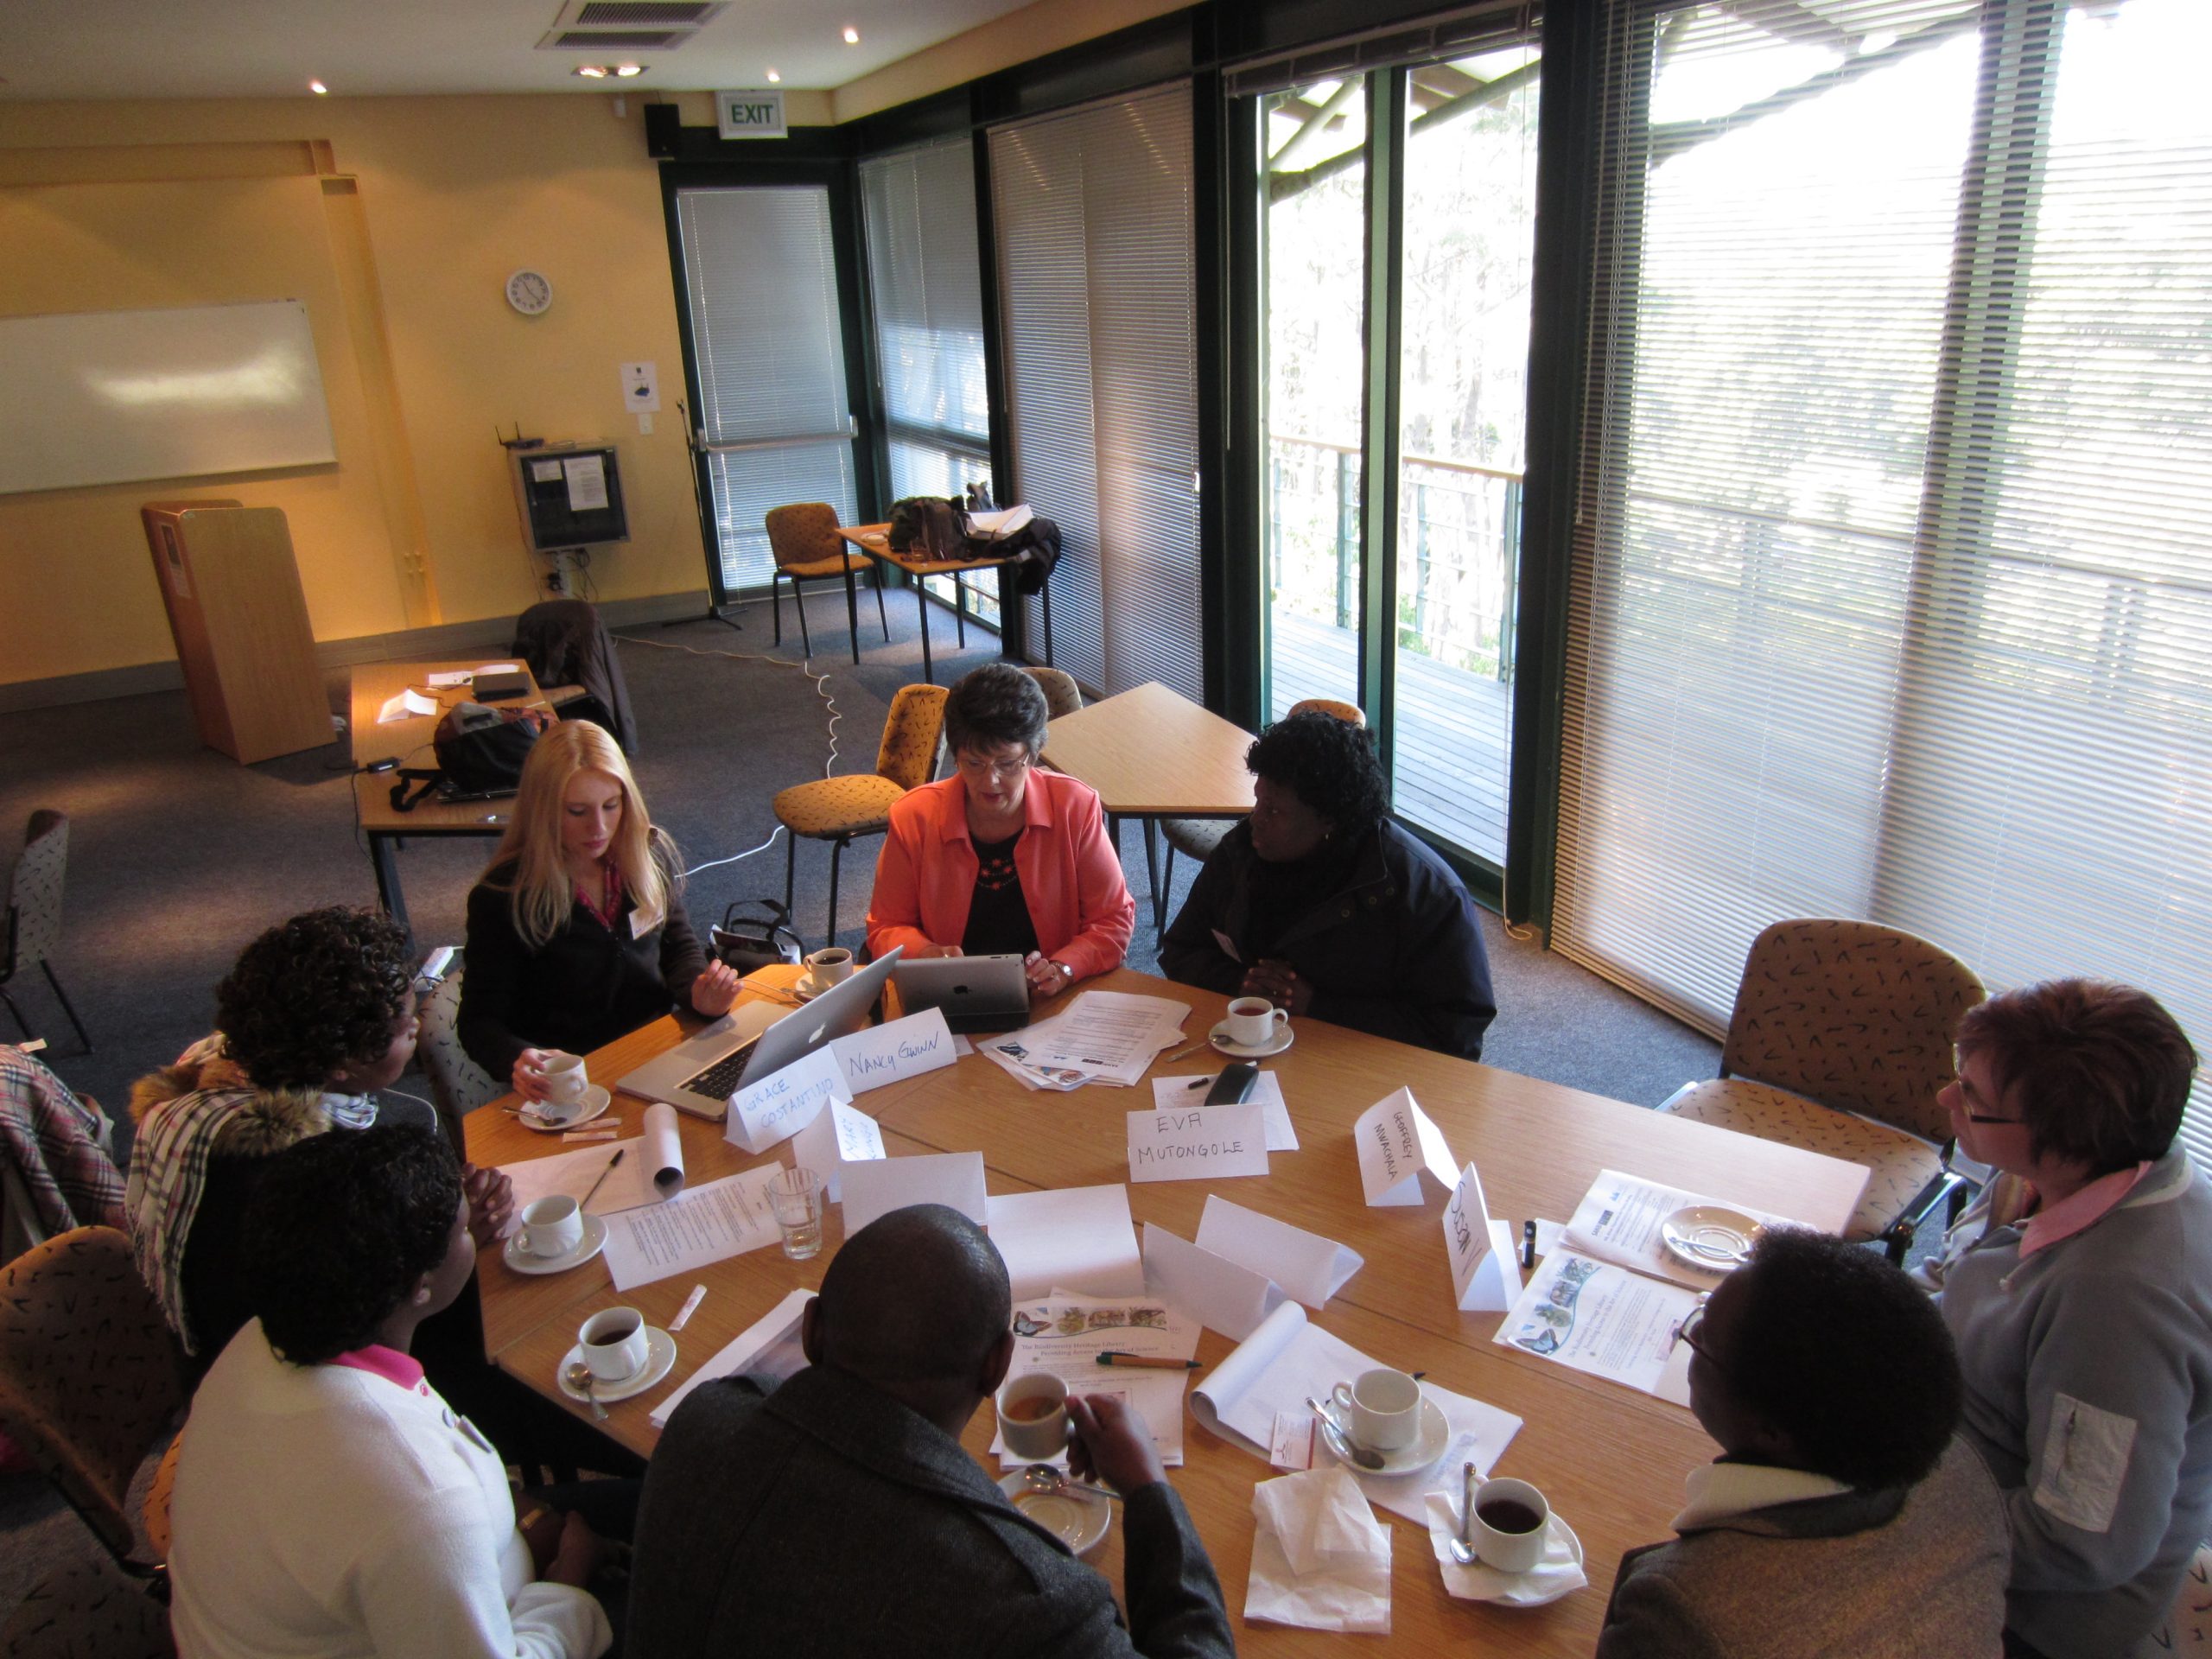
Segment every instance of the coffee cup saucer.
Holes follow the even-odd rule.
[[[1416,1439],[1404,1447],[1380,1453],[1383,1460],[1381,1468],[1363,1468],[1352,1454],[1350,1437],[1332,1415],[1320,1421],[1320,1438],[1331,1454],[1357,1472],[1385,1478],[1419,1475],[1434,1465],[1452,1439],[1449,1422],[1441,1408],[1424,1394]]]
[[[1438,1494],[1432,1498],[1432,1543],[1445,1575],[1447,1590],[1453,1597],[1522,1606],[1543,1605],[1584,1587],[1587,1581],[1582,1572],[1586,1555],[1580,1538],[1555,1511],[1549,1516],[1546,1524],[1543,1552],[1535,1567],[1522,1573],[1505,1573],[1480,1561],[1462,1565],[1446,1556],[1447,1544],[1437,1539],[1433,1517],[1444,1515],[1447,1527],[1457,1522],[1447,1496]]]
[[[1111,1505],[1107,1498],[1066,1484],[1064,1471],[1048,1464],[1018,1467],[1003,1475],[997,1484],[1007,1500],[1028,1519],[1056,1535],[1078,1556],[1085,1554],[1105,1540],[1110,1527]]]
[[[591,1260],[603,1249],[608,1236],[608,1226],[602,1217],[587,1211],[582,1217],[583,1237],[572,1249],[555,1256],[540,1255],[522,1250],[520,1231],[505,1241],[501,1254],[507,1266],[517,1272],[535,1275],[563,1272]]]
[[[835,988],[833,984],[818,982],[810,969],[803,973],[790,985],[791,993],[803,1001],[810,1001]]]
[[[1230,1034],[1229,1022],[1225,1019],[1214,1027],[1210,1033],[1210,1042],[1217,1051],[1233,1058],[1246,1059],[1267,1058],[1284,1052],[1294,1042],[1294,1031],[1287,1022],[1278,1025],[1269,1041],[1260,1046],[1248,1046],[1235,1041]]]
[[[606,1113],[611,1103],[611,1092],[600,1084],[586,1084],[581,1111],[556,1117],[542,1116],[542,1108],[549,1103],[531,1103],[525,1105],[518,1116],[524,1128],[541,1133],[558,1133],[590,1122]]]
[[[647,1354],[644,1365],[626,1379],[613,1382],[600,1379],[592,1389],[591,1395],[602,1405],[626,1400],[652,1388],[668,1376],[678,1353],[677,1341],[666,1330],[646,1326]],[[577,1343],[568,1351],[555,1370],[562,1392],[569,1398],[583,1403],[588,1399],[585,1391],[567,1381],[569,1367],[585,1362],[582,1345]]]

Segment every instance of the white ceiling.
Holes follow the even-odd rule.
[[[832,89],[1019,8],[1027,0],[736,0],[678,50],[657,52],[538,50],[537,43],[563,15],[562,0],[0,0],[0,99],[307,97],[308,79],[320,77],[335,96],[724,89],[762,86],[772,66],[785,89]],[[579,61],[642,61],[646,73],[627,82],[582,80],[571,73]],[[858,46],[841,40],[846,24],[860,29]]]

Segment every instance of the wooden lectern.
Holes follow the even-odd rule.
[[[245,764],[327,744],[333,737],[328,704],[284,513],[277,508],[246,508],[232,500],[147,503],[141,512],[194,714],[204,742]]]

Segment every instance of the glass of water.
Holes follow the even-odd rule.
[[[799,1166],[784,1169],[769,1183],[769,1192],[781,1233],[783,1252],[789,1260],[807,1260],[817,1255],[822,1247],[823,1191],[816,1173]]]

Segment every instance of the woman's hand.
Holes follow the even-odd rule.
[[[527,1102],[539,1102],[547,1098],[546,1063],[560,1051],[526,1047],[517,1058],[511,1074],[512,1090]]]
[[[562,1584],[586,1590],[600,1568],[604,1546],[579,1513],[571,1510],[564,1516],[558,1546],[550,1564],[539,1574],[543,1581]]]
[[[515,1196],[512,1179],[501,1169],[464,1164],[463,1189],[469,1205],[468,1229],[479,1249],[490,1249],[505,1235],[516,1215]]]
[[[1263,997],[1296,1017],[1304,1015],[1310,1007],[1313,991],[1309,982],[1301,979],[1287,962],[1268,958],[1258,961],[1248,969],[1237,994],[1241,996]]]
[[[1031,952],[1025,960],[1025,969],[1032,998],[1047,998],[1058,995],[1073,982],[1072,972],[1063,964],[1038,952]]]
[[[960,957],[963,954],[960,947],[954,945],[944,945],[933,943],[906,950],[902,960],[918,960]]]
[[[725,962],[711,961],[692,982],[690,994],[693,1008],[701,1014],[713,1018],[727,1014],[736,999],[740,988],[740,976]]]

